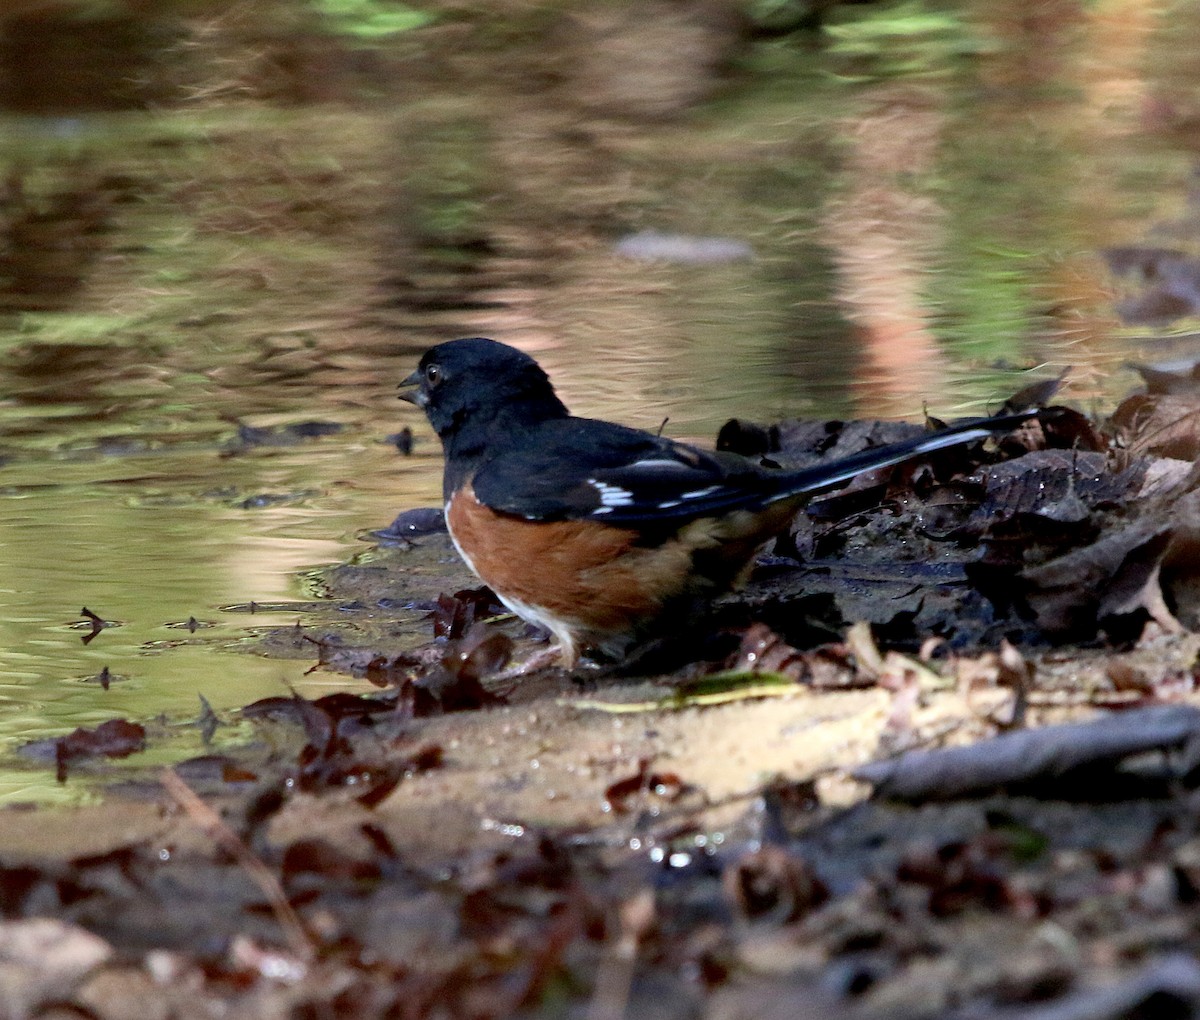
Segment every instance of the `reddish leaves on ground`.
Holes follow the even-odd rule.
[[[726,664],[725,668],[732,673],[761,673],[785,676],[812,687],[835,689],[856,686],[870,686],[874,681],[861,676],[855,669],[847,646],[841,642],[822,645],[809,651],[801,651],[791,646],[765,624],[755,622],[744,631],[739,648]]]
[[[305,730],[307,741],[297,757],[296,785],[298,789],[308,792],[342,789],[352,793],[355,800],[367,807],[373,807],[385,798],[406,775],[439,767],[442,763],[442,748],[435,744],[424,744],[404,753],[398,753],[389,734],[397,715],[396,699],[383,696],[367,697],[340,692],[310,701],[298,695],[261,699],[242,710],[247,718],[283,718],[298,722]]]
[[[831,989],[844,981],[844,1003],[878,984],[886,997],[915,982],[934,942],[945,958],[972,917],[1017,926],[1048,916],[1084,959],[1114,960],[1095,917],[1111,918],[1135,952],[1194,948],[1191,928],[1160,925],[1167,912],[1195,906],[1200,871],[1184,785],[1193,780],[1196,711],[1121,715],[1093,729],[1024,731],[971,747],[919,752],[862,769],[878,792],[922,804],[895,808],[881,796],[846,811],[822,806],[815,783],[781,777],[750,793],[744,815],[717,832],[710,815],[691,810],[693,787],[646,756],[603,791],[608,810],[594,825],[545,831],[520,818],[489,846],[426,875],[405,858],[405,833],[380,811],[345,843],[314,834],[272,847],[265,824],[296,789],[379,805],[409,773],[443,765],[441,744],[414,742],[412,718],[496,703],[483,682],[508,661],[512,641],[483,622],[496,609],[485,592],[461,592],[438,603],[435,642],[403,656],[325,645],[322,663],[368,675],[391,689],[375,697],[277,698],[249,707],[246,716],[285,717],[304,729],[305,743],[288,777],[243,803],[246,840],[282,884],[319,950],[315,962],[289,961],[259,895],[223,860],[172,868],[171,849],[136,847],[51,868],[25,864],[0,869],[0,906],[9,917],[49,909],[90,922],[122,949],[151,931],[176,933],[175,966],[209,996],[286,984],[287,1008],[314,1015],[503,1017],[553,1009],[577,1012],[619,1000],[624,1016],[647,1015],[648,995],[672,995],[688,1012],[718,1014],[724,1006],[698,998],[721,985],[726,993],[745,985],[761,997],[765,986],[806,1009],[814,975]],[[1106,437],[1081,415],[1060,415],[998,445],[1032,450],[1009,463],[962,452],[936,466],[895,473],[846,521],[818,524],[814,548],[858,553],[899,521],[916,536],[989,556],[984,569],[953,581],[968,587],[991,570],[998,627],[1087,635],[1121,620],[1132,630],[1169,601],[1172,614],[1200,605],[1196,550],[1200,544],[1200,495],[1178,474],[1174,496],[1154,505],[1140,498],[1159,457],[1109,457]],[[777,673],[820,688],[889,680],[864,664],[864,645],[833,644],[808,652],[783,627],[746,628],[731,670]],[[1075,792],[1096,798],[1115,788],[1113,776],[1151,756],[1179,765],[1138,809],[1165,821],[1142,846],[1078,822],[1059,778],[1083,777]],[[953,988],[962,1006],[1067,997],[1084,966],[1053,959],[1030,977],[999,963],[993,985]],[[1030,682],[1027,660],[996,640],[989,655],[952,654],[961,692]],[[1045,821],[1041,829],[995,818],[995,805],[970,798],[1007,787],[1045,792],[1053,779],[1060,799],[1044,806],[1025,796],[1003,803]],[[912,616],[948,580],[924,581],[919,553],[899,576],[891,612]],[[208,941],[196,947],[175,886],[191,868],[208,869],[189,888],[189,906],[202,905]],[[1114,664],[1112,685],[1141,699],[1162,696],[1152,676]],[[812,446],[832,448],[855,429],[812,428]],[[804,974],[801,991],[755,970],[756,952],[774,974]],[[924,694],[915,676],[905,676],[896,696]],[[779,429],[757,438],[783,460]],[[957,614],[942,614],[947,639],[961,635]],[[216,759],[203,765],[207,776],[234,778]],[[1185,666],[1172,681],[1183,691],[1196,678]],[[214,878],[222,885],[222,901],[203,904]],[[775,941],[757,939],[770,925],[784,928]],[[1128,434],[1146,436],[1139,410]],[[1148,924],[1144,943],[1136,938],[1138,917]]]
[[[498,600],[489,587],[459,590],[452,595],[441,594],[432,615],[434,637],[454,639],[460,638],[482,621],[509,612]]]
[[[367,679],[379,686],[391,688],[399,711],[411,717],[421,717],[448,712],[470,710],[505,702],[503,696],[485,689],[480,680],[500,671],[512,657],[513,640],[502,631],[482,622],[476,622],[459,637],[439,639],[410,651],[387,656],[372,648],[339,646],[327,641],[314,641],[320,650],[319,665]],[[481,595],[479,601],[451,599],[445,604],[460,608],[449,611],[454,622],[446,624],[453,631],[475,611],[460,607],[486,603],[486,595]]]
[[[688,789],[687,784],[674,772],[651,771],[651,759],[643,758],[638,761],[637,770],[631,775],[614,782],[606,788],[604,799],[608,809],[617,814],[624,814],[634,809],[639,800],[654,798],[664,802],[676,801]]]

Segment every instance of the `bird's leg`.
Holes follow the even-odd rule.
[[[568,662],[564,648],[558,645],[550,645],[532,654],[521,662],[487,678],[491,680],[500,681],[519,679],[539,672],[554,665],[560,665],[565,669],[570,669],[574,662]]]

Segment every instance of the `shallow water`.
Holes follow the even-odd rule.
[[[628,51],[607,44],[629,26],[603,26],[585,60],[576,36],[546,35],[575,61],[562,69],[551,46],[513,31],[498,38],[443,21],[403,35],[404,58],[326,79],[327,95],[200,89],[245,41],[208,39],[181,73],[201,99],[145,110],[24,110],[0,122],[5,249],[0,301],[0,740],[13,743],[124,715],[189,720],[205,696],[219,711],[283,691],[350,682],[244,652],[253,628],[297,620],[286,604],[316,595],[306,572],[369,549],[360,536],[411,505],[438,503],[440,458],[424,423],[393,392],[423,346],[459,335],[492,335],[541,357],[574,410],[705,441],[728,417],[949,415],[981,412],[1029,381],[1072,367],[1064,396],[1084,408],[1103,408],[1136,383],[1127,360],[1191,360],[1197,355],[1195,308],[1156,300],[1153,261],[1135,251],[1132,273],[1114,277],[1103,252],[1116,246],[1200,251],[1195,163],[1200,141],[1200,58],[1191,52],[1200,14],[1182,4],[966,4],[937,16],[913,5],[852,7],[822,35],[745,42],[714,30],[702,42],[733,53],[733,74],[696,66],[671,93],[674,54],[704,64],[679,24],[633,25],[657,46],[632,50],[638,70],[655,72],[670,109],[645,110],[626,87]],[[239,445],[238,423],[265,428],[308,421],[338,424],[341,431],[284,445]],[[44,768],[0,770],[0,800],[58,796]],[[119,623],[84,646],[81,606]],[[402,458],[386,438],[407,423],[417,434],[416,455]],[[115,678],[107,691],[95,679],[106,666]],[[513,64],[544,71],[514,78]]]

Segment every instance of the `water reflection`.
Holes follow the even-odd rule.
[[[574,410],[706,441],[728,417],[948,415],[991,405],[1026,382],[1025,371],[1073,366],[1067,398],[1100,406],[1136,381],[1123,362],[1195,355],[1190,306],[1168,319],[1121,321],[1139,281],[1113,279],[1104,252],[1157,249],[1190,266],[1200,229],[1193,174],[1200,59],[1186,47],[1200,12],[1137,2],[968,3],[932,14],[911,4],[834,7],[819,35],[729,18],[707,5],[646,2],[587,15],[557,9],[468,19],[450,14],[367,48],[317,21],[276,22],[273,4],[202,24],[166,5],[162,23],[70,26],[38,73],[44,103],[0,74],[0,350],[0,737],[28,737],[118,715],[189,717],[201,692],[220,709],[292,684],[341,682],[303,673],[309,665],[235,655],[248,621],[219,607],[306,598],[301,572],[361,550],[356,535],[439,495],[437,446],[416,411],[395,402],[393,388],[425,346],[459,335],[493,335],[538,355]],[[84,62],[98,45],[120,50],[92,68],[138,68],[139,89],[80,89],[78,76],[53,77],[66,46]],[[123,623],[84,647],[70,624],[82,604]],[[282,441],[246,442],[247,432],[306,422],[332,426]],[[406,423],[417,436],[412,459],[384,441]],[[629,248],[635,238],[672,238],[652,259]],[[739,257],[692,258],[696,238]],[[124,679],[105,690],[89,680],[106,666]],[[171,627],[192,617],[215,625],[192,634]]]
[[[947,118],[940,95],[928,89],[888,86],[868,90],[856,118],[847,125],[843,192],[826,206],[823,229],[838,268],[837,296],[848,320],[856,326],[856,345],[864,354],[854,382],[860,408],[910,406],[938,391],[954,360],[940,343],[933,322],[936,311],[927,289],[935,285],[938,263],[945,245],[945,210],[922,183],[931,176]]]

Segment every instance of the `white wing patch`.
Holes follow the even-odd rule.
[[[587,480],[599,496],[601,505],[590,512],[594,516],[609,514],[620,508],[633,507],[638,505],[633,492],[615,484],[594,479]],[[681,493],[676,497],[653,503],[643,500],[646,509],[654,508],[665,510],[685,505],[690,502],[697,501],[722,490],[723,486],[719,484],[709,486]],[[650,461],[643,461],[636,466],[640,467],[654,463]],[[664,464],[676,462],[663,462]]]
[[[634,505],[634,497],[632,492],[619,486],[588,478],[588,483],[595,489],[600,498],[601,506],[594,513],[609,512],[616,507],[625,507]]]
[[[692,500],[698,500],[721,490],[722,485],[715,485],[683,493],[677,498],[660,501],[656,506],[660,509],[669,509],[680,506]]]

